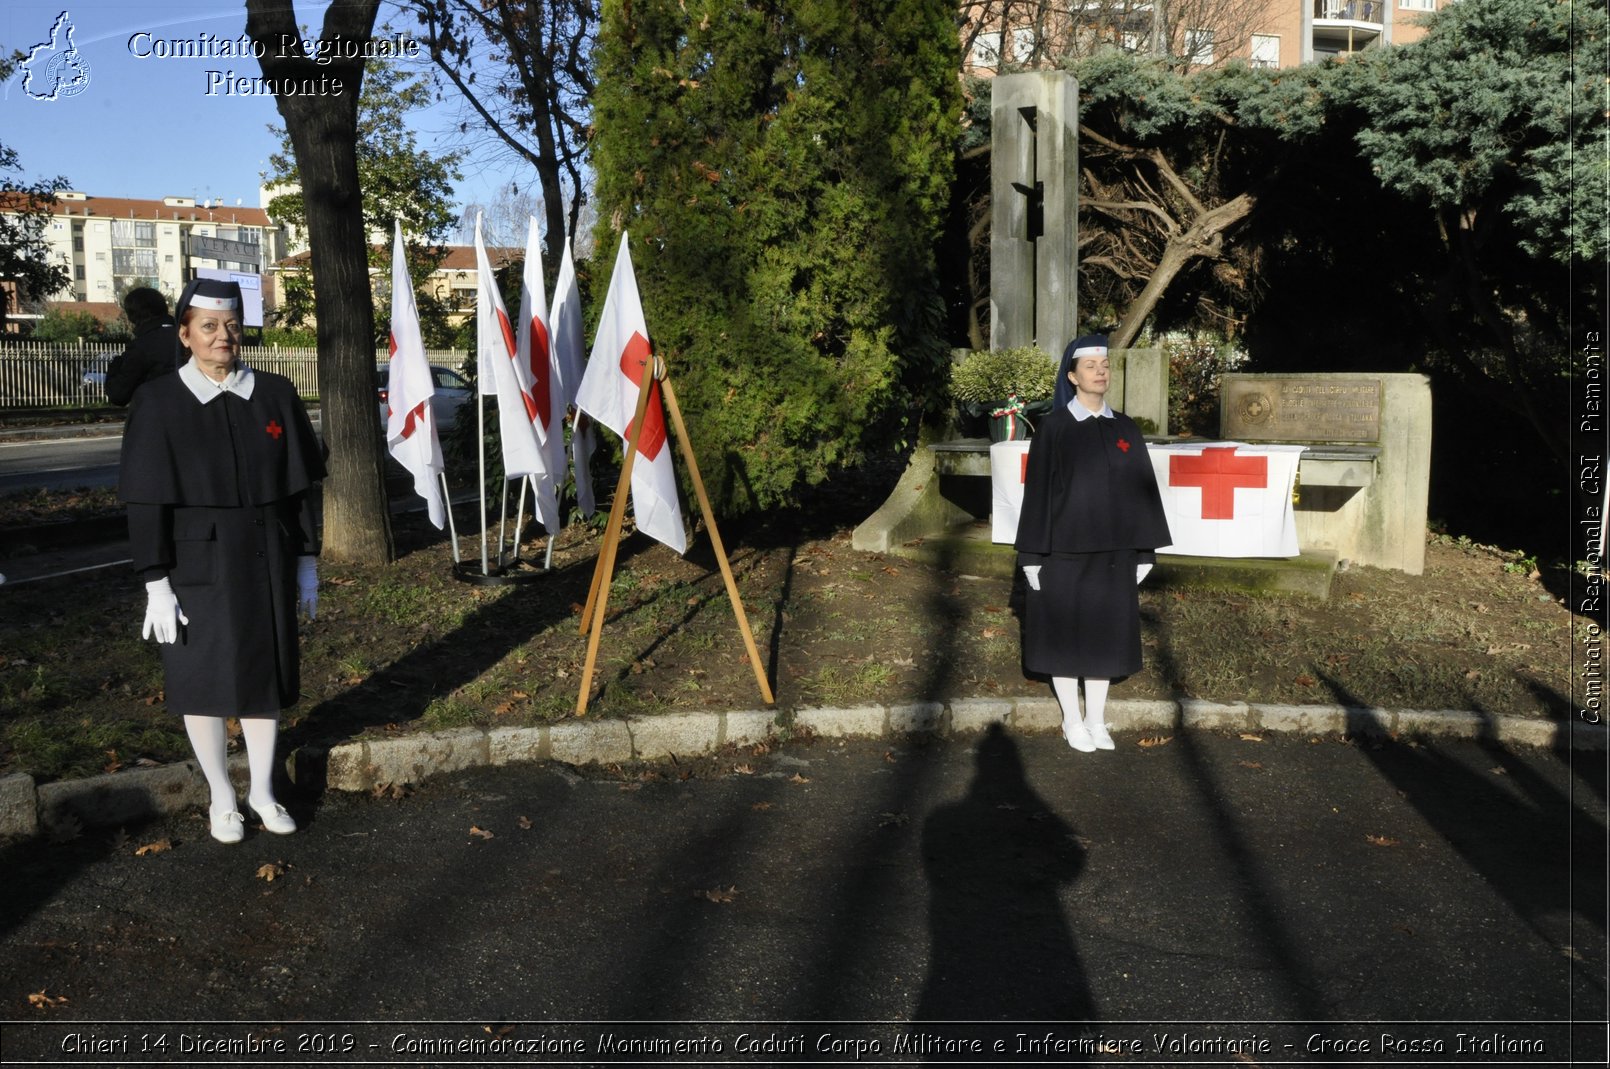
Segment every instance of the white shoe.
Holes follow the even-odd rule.
[[[283,806],[276,803],[269,809],[262,808],[248,799],[248,803],[261,821],[265,830],[273,834],[286,835],[294,833],[297,829],[296,823]]]
[[[1089,731],[1081,720],[1065,718],[1063,722],[1063,735],[1069,746],[1081,752],[1094,752],[1097,747]]]
[[[1087,721],[1086,727],[1096,749],[1110,751],[1115,749],[1115,743],[1111,736],[1107,727],[1103,721]]]
[[[244,818],[238,810],[233,810],[223,813],[209,812],[211,836],[217,841],[227,844],[235,844],[242,841],[244,833]]]

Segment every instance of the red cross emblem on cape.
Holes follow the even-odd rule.
[[[1237,456],[1235,447],[1204,448],[1200,456],[1170,456],[1169,461],[1169,485],[1175,487],[1200,487],[1202,491],[1201,514],[1202,519],[1234,519],[1234,491],[1237,487],[1262,488],[1268,485],[1267,458],[1263,456]]]
[[[1121,451],[1127,454],[1127,453],[1131,447],[1126,439],[1118,439],[1116,444]]]
[[[284,432],[282,426],[275,420],[271,419],[264,430],[277,442]]]

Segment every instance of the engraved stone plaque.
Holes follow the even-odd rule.
[[[1377,442],[1380,437],[1381,411],[1381,381],[1371,378],[1334,376],[1226,375],[1221,388],[1221,437],[1231,440],[1289,442]]]

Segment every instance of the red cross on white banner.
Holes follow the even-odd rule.
[[[1240,488],[1265,488],[1268,484],[1268,461],[1266,456],[1238,456],[1235,447],[1205,448],[1198,456],[1170,456],[1168,484],[1173,487],[1201,487],[1201,519],[1231,520],[1235,518],[1235,489]]]

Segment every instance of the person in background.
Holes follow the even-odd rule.
[[[144,383],[175,370],[178,365],[175,321],[168,313],[167,300],[160,291],[146,286],[129,290],[123,301],[124,314],[134,329],[134,338],[123,352],[112,361],[106,374],[105,387],[107,398],[112,404],[127,405],[138,387]]]
[[[1029,674],[1049,677],[1063,711],[1063,735],[1070,746],[1084,752],[1115,748],[1104,719],[1109,684],[1139,671],[1142,657],[1137,586],[1156,561],[1155,549],[1172,541],[1145,441],[1137,424],[1105,403],[1110,371],[1106,336],[1092,335],[1075,339],[1063,353],[1051,414],[1041,420],[1028,452],[1022,510],[1015,544],[1026,583],[1022,628],[1023,664]],[[1078,680],[1084,680],[1085,710],[1081,715]]]
[[[245,832],[226,764],[226,717],[239,717],[251,772],[248,802],[268,832],[290,834],[297,825],[275,798],[273,774],[279,712],[297,701],[299,690],[298,612],[314,617],[317,601],[317,537],[310,493],[325,474],[322,449],[291,380],[240,364],[241,294],[234,282],[199,279],[189,283],[176,306],[177,340],[189,356],[175,374],[154,378],[135,391],[123,437],[119,494],[127,509],[133,562],[149,594],[142,634],[161,644],[167,707],[180,715],[211,792],[210,825],[214,839],[239,843]]]

